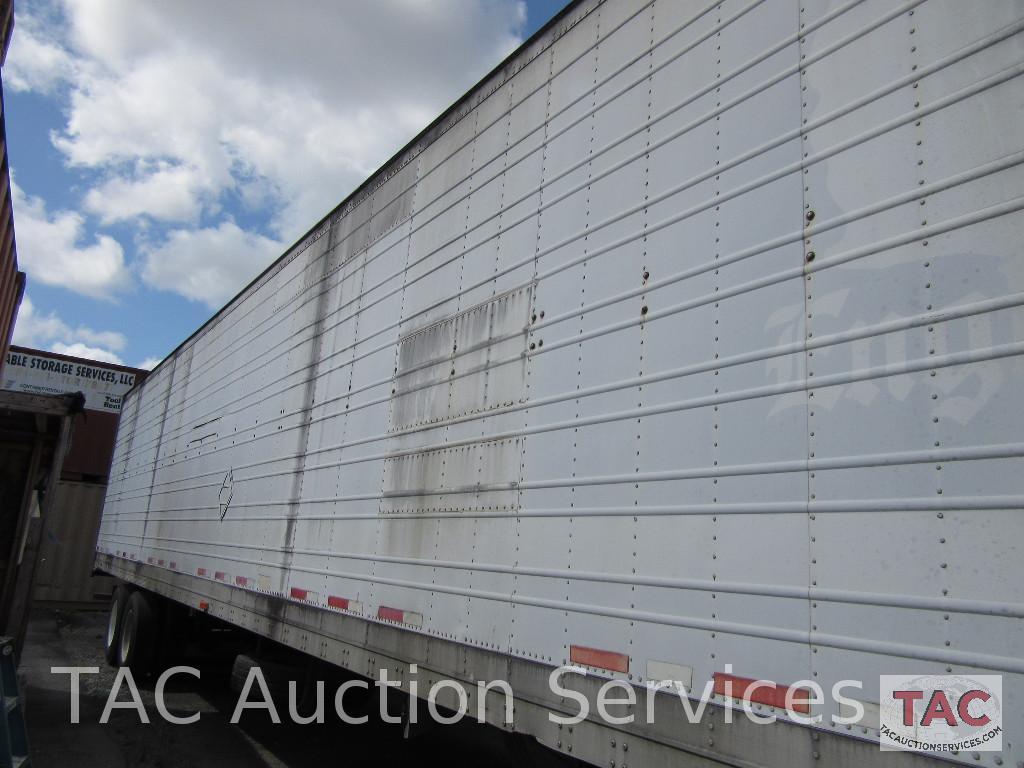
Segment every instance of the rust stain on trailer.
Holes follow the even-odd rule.
[[[306,462],[309,450],[310,424],[315,403],[316,385],[323,359],[324,331],[330,305],[331,291],[320,291],[316,301],[315,323],[304,364],[306,377],[302,385],[302,410],[296,443],[297,450],[292,485],[283,534],[283,554],[281,566],[276,569],[278,581],[275,592],[285,594],[287,578],[294,556],[296,522],[300,511]],[[325,281],[333,260],[325,258],[319,260],[311,278],[311,284],[320,284]],[[285,602],[277,600],[269,603],[270,620],[276,623],[282,618]],[[328,241],[328,248],[333,247],[336,242],[337,234],[333,226]]]
[[[498,409],[522,401],[525,395],[526,370],[524,357],[532,297],[532,286],[506,293],[406,334],[399,341],[397,370],[394,374],[391,430],[396,431],[442,423],[464,416]]]
[[[533,293],[532,286],[505,293],[405,335],[399,342],[397,369],[394,376],[389,452],[394,456],[385,460],[380,514],[434,510],[456,510],[495,505],[514,506],[519,476],[519,440],[506,440],[438,448],[447,433],[440,429],[472,415],[495,412],[523,401],[526,393],[525,349]],[[419,549],[411,543],[433,532],[417,529],[416,521],[403,520],[386,528],[394,540],[388,548],[408,554]]]
[[[534,287],[530,286],[505,293],[404,335],[399,341],[397,366],[393,381],[389,452],[394,456],[385,460],[379,511],[382,519],[378,550],[383,554],[419,558],[432,558],[441,523],[435,518],[418,517],[417,512],[468,510],[483,507],[514,509],[518,503],[520,444],[518,439],[438,447],[448,433],[445,428],[468,416],[495,412],[523,401],[526,395],[525,349]],[[403,517],[387,519],[396,513],[403,513]]]

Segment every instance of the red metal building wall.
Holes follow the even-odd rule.
[[[24,288],[25,276],[18,269],[15,242],[4,112],[2,80],[0,82],[0,231],[0,375],[2,370]],[[11,0],[0,0],[0,66],[5,59],[14,24],[13,5]]]

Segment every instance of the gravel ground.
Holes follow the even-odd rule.
[[[170,712],[183,716],[199,711],[201,720],[192,725],[173,725],[160,718],[154,703],[153,680],[138,683],[151,723],[142,725],[135,710],[114,710],[107,725],[98,723],[117,672],[103,659],[104,612],[36,610],[31,620],[22,663],[33,768],[295,768],[355,765],[430,765],[441,763],[490,768],[545,764],[556,758],[524,738],[511,739],[493,728],[470,723],[435,729],[415,739],[402,739],[400,726],[386,724],[373,717],[366,725],[348,726],[331,717],[332,686],[328,685],[326,724],[297,725],[288,721],[286,705],[280,707],[286,723],[274,726],[265,712],[247,712],[238,726],[229,722],[237,698],[229,689],[230,664],[226,661],[189,662],[201,669],[200,680],[184,675],[173,677],[165,698]],[[52,666],[99,667],[98,674],[82,675],[80,724],[70,724],[69,676],[49,672]]]

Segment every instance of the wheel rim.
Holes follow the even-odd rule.
[[[117,640],[117,627],[119,616],[119,601],[115,598],[111,604],[107,634],[107,648],[114,648]]]
[[[128,662],[133,643],[133,637],[135,629],[135,612],[130,606],[126,609],[126,613],[121,632],[119,661],[123,664]]]

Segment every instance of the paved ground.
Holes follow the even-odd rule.
[[[200,680],[185,676],[172,678],[177,687],[169,686],[166,701],[172,714],[202,713],[198,724],[172,726],[157,715],[151,681],[138,686],[150,717],[150,725],[140,724],[136,711],[115,710],[106,726],[98,723],[116,672],[105,664],[102,652],[106,618],[104,613],[37,611],[30,624],[21,669],[25,679],[28,723],[34,768],[291,768],[356,765],[430,765],[440,763],[491,768],[537,763],[538,756],[531,745],[503,737],[497,730],[474,724],[436,729],[416,739],[401,739],[400,727],[373,720],[363,726],[346,726],[330,716],[330,686],[327,700],[328,722],[323,725],[271,724],[264,712],[248,712],[239,726],[229,722],[237,697],[228,689],[229,666],[223,661],[197,664],[203,674]],[[51,666],[99,666],[99,674],[82,676],[81,723],[70,725],[69,677],[50,673]]]

